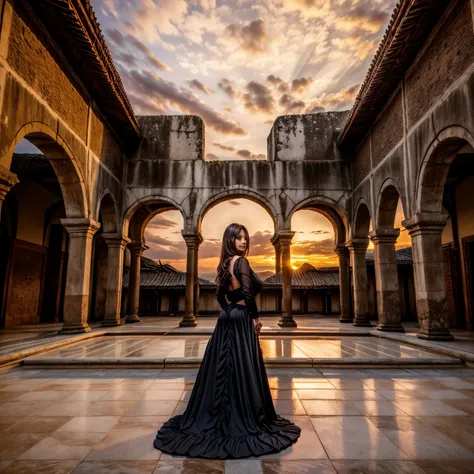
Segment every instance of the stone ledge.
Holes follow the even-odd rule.
[[[402,342],[427,351],[444,355],[460,359],[464,363],[474,363],[474,354],[460,349],[446,347],[433,341],[427,341],[400,333],[383,333],[376,331],[371,331],[370,335],[384,339],[393,340],[398,342]]]

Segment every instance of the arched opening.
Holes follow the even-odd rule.
[[[85,204],[81,200],[82,195],[76,192],[82,188],[73,186],[66,152],[62,151],[62,159],[59,158],[62,148],[46,136],[33,135],[31,140],[23,139],[16,146],[9,163],[10,171],[16,175],[19,181],[7,194],[2,206],[1,224],[0,281],[2,327],[12,327],[43,323],[60,323],[63,319],[63,307],[65,292],[69,237],[60,220],[68,216],[68,210],[74,215],[83,212]]]
[[[262,203],[246,197],[228,197],[227,200],[221,199],[209,206],[201,216],[200,225],[203,242],[199,251],[199,273],[203,280],[208,282],[201,285],[199,302],[200,314],[216,315],[221,311],[215,295],[215,280],[220,259],[223,233],[229,224],[234,223],[244,224],[249,233],[250,243],[248,258],[251,266],[264,283],[263,291],[255,298],[261,315],[279,314],[281,310],[281,285],[275,284],[276,270],[276,254],[271,239],[275,231],[275,224],[271,213]]]
[[[439,255],[443,262],[445,291],[449,326],[453,328],[473,330],[474,324],[474,212],[472,206],[472,190],[474,186],[474,140],[463,129],[453,129],[442,133],[436,146],[428,153],[420,172],[417,205],[420,213],[440,213],[446,217],[446,224],[441,235],[441,251]]]
[[[401,224],[405,219],[403,205],[396,183],[389,179],[381,187],[377,204],[375,229],[370,233],[373,245],[373,252],[367,256],[369,287],[375,288],[375,295],[374,299],[376,314],[379,323],[377,329],[391,331],[403,331],[402,322],[417,321],[414,283],[411,239],[407,231]],[[374,294],[370,291],[369,298]]]
[[[108,245],[103,236],[109,234],[116,234],[118,231],[118,216],[115,202],[111,192],[106,192],[100,201],[98,215],[98,220],[101,225],[99,229],[93,236],[92,249],[92,271],[90,283],[90,295],[89,314],[88,321],[103,321],[105,316],[107,292],[107,283],[109,270],[108,265]]]
[[[308,207],[295,212],[291,219],[291,227],[296,233],[292,242],[292,266],[293,270],[292,283],[292,308],[294,314],[327,316],[332,315],[340,315],[339,266],[339,260],[336,252],[337,242],[344,239],[344,230],[334,219],[330,211],[321,210]]]
[[[174,315],[179,313],[180,303],[180,296],[179,292],[182,281],[172,285],[168,273],[175,273],[183,279],[183,273],[173,267],[160,262],[161,257],[166,257],[165,251],[168,246],[163,244],[170,243],[164,235],[169,227],[173,227],[172,232],[180,232],[184,222],[184,214],[177,204],[165,198],[157,196],[152,196],[137,202],[126,213],[123,225],[123,233],[131,240],[125,252],[122,300],[122,313],[126,315],[126,322],[130,323],[140,321],[139,315]],[[176,224],[174,220],[180,215],[180,231],[175,228]],[[185,272],[185,288],[189,285]],[[170,212],[174,216],[169,219]]]

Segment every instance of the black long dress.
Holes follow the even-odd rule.
[[[216,293],[222,309],[214,331],[209,341],[185,412],[167,420],[159,430],[154,441],[154,447],[169,454],[212,459],[227,459],[257,456],[281,451],[295,442],[300,435],[301,429],[290,421],[276,414],[272,399],[261,350],[252,319],[259,316],[254,297],[261,289],[261,281],[251,269],[246,257],[239,257],[234,263],[234,274],[242,286],[234,290],[221,286]],[[235,302],[245,300],[245,305]],[[225,294],[231,303],[227,304]]]

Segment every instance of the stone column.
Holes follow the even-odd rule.
[[[298,327],[292,316],[292,279],[291,256],[291,241],[295,233],[294,231],[285,231],[279,233],[277,243],[279,243],[281,247],[282,269],[282,278],[283,288],[282,293],[283,299],[282,303],[283,309],[283,315],[278,324],[281,327]]]
[[[182,235],[186,242],[187,248],[186,286],[185,315],[180,323],[180,327],[194,327],[198,324],[195,318],[194,312],[195,306],[195,285],[197,277],[197,271],[198,249],[203,240],[199,232],[187,232],[183,230]]]
[[[449,330],[448,321],[448,313],[441,236],[447,220],[447,214],[437,213],[420,213],[404,221],[402,225],[407,228],[412,239],[413,260],[416,300],[416,305],[420,329],[417,335],[420,339],[441,340],[452,340],[453,337]]]
[[[335,251],[339,260],[339,280],[340,302],[340,323],[352,323],[352,318],[350,312],[350,259],[349,250],[342,245],[335,247]]]
[[[368,286],[366,262],[366,252],[369,241],[368,239],[353,239],[345,244],[349,248],[352,268],[352,272],[354,292],[354,317],[353,322],[354,326],[368,327],[372,326],[369,320],[368,291]]]
[[[3,202],[5,199],[6,195],[14,185],[18,183],[19,181],[16,175],[2,166],[0,166],[0,221],[1,219],[1,211]]]
[[[275,251],[275,273],[277,274],[281,273],[281,245],[279,241],[278,234],[274,234],[274,236],[270,239],[272,244],[274,245]]]
[[[69,250],[64,301],[64,313],[63,326],[61,332],[67,334],[88,332],[91,330],[88,324],[90,283],[92,261],[92,242],[93,236],[100,227],[100,223],[88,218],[60,219],[69,235]]]
[[[141,242],[132,242],[129,247],[131,256],[129,274],[128,297],[128,303],[127,314],[125,322],[128,323],[132,323],[141,322],[138,315],[139,309],[140,279],[141,256],[145,247]]]
[[[120,315],[123,271],[124,251],[126,246],[131,240],[121,234],[107,233],[101,234],[107,245],[107,283],[106,290],[105,313],[102,326],[116,326],[120,325]]]
[[[194,313],[196,318],[199,314],[199,303],[200,291],[198,277],[198,250],[199,244],[196,249],[196,254],[194,260]]]
[[[404,332],[401,322],[401,311],[395,243],[400,233],[400,229],[377,229],[372,231],[369,235],[374,245],[374,258],[375,270],[377,307],[379,318],[377,329],[383,331],[400,332]]]

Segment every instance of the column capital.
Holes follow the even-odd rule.
[[[353,252],[361,251],[365,252],[367,249],[369,243],[369,239],[367,238],[365,239],[353,239],[346,242],[345,245],[350,251],[355,251]]]
[[[422,231],[424,233],[437,234],[441,234],[446,224],[448,218],[448,214],[444,213],[418,213],[408,219],[404,220],[402,224],[408,231],[410,235],[415,235]]]
[[[370,240],[375,244],[384,243],[391,244],[395,243],[400,234],[400,228],[381,228],[379,229],[375,229],[369,233]]]
[[[181,233],[186,243],[187,247],[191,249],[195,248],[199,248],[200,244],[203,242],[203,238],[200,232],[194,232],[183,230],[182,229]]]
[[[6,195],[14,185],[18,183],[19,181],[16,174],[13,173],[4,167],[0,165],[0,201],[4,200]]]
[[[295,231],[287,230],[282,230],[275,233],[270,240],[273,245],[278,246],[291,245],[291,241],[294,236],[296,232]]]
[[[128,243],[129,250],[130,248],[131,255],[141,255],[143,251],[149,248],[149,247],[145,245],[141,242],[132,241]]]
[[[98,231],[101,225],[99,222],[89,218],[62,218],[61,222],[65,228],[68,233],[70,237],[77,237],[88,236],[92,238],[94,234]]]
[[[344,244],[339,244],[334,247],[334,250],[337,256],[341,258],[342,257],[347,257],[348,255],[348,249],[346,245]]]
[[[102,233],[102,236],[108,247],[120,247],[125,248],[126,245],[131,242],[131,239],[127,237],[120,233]]]

